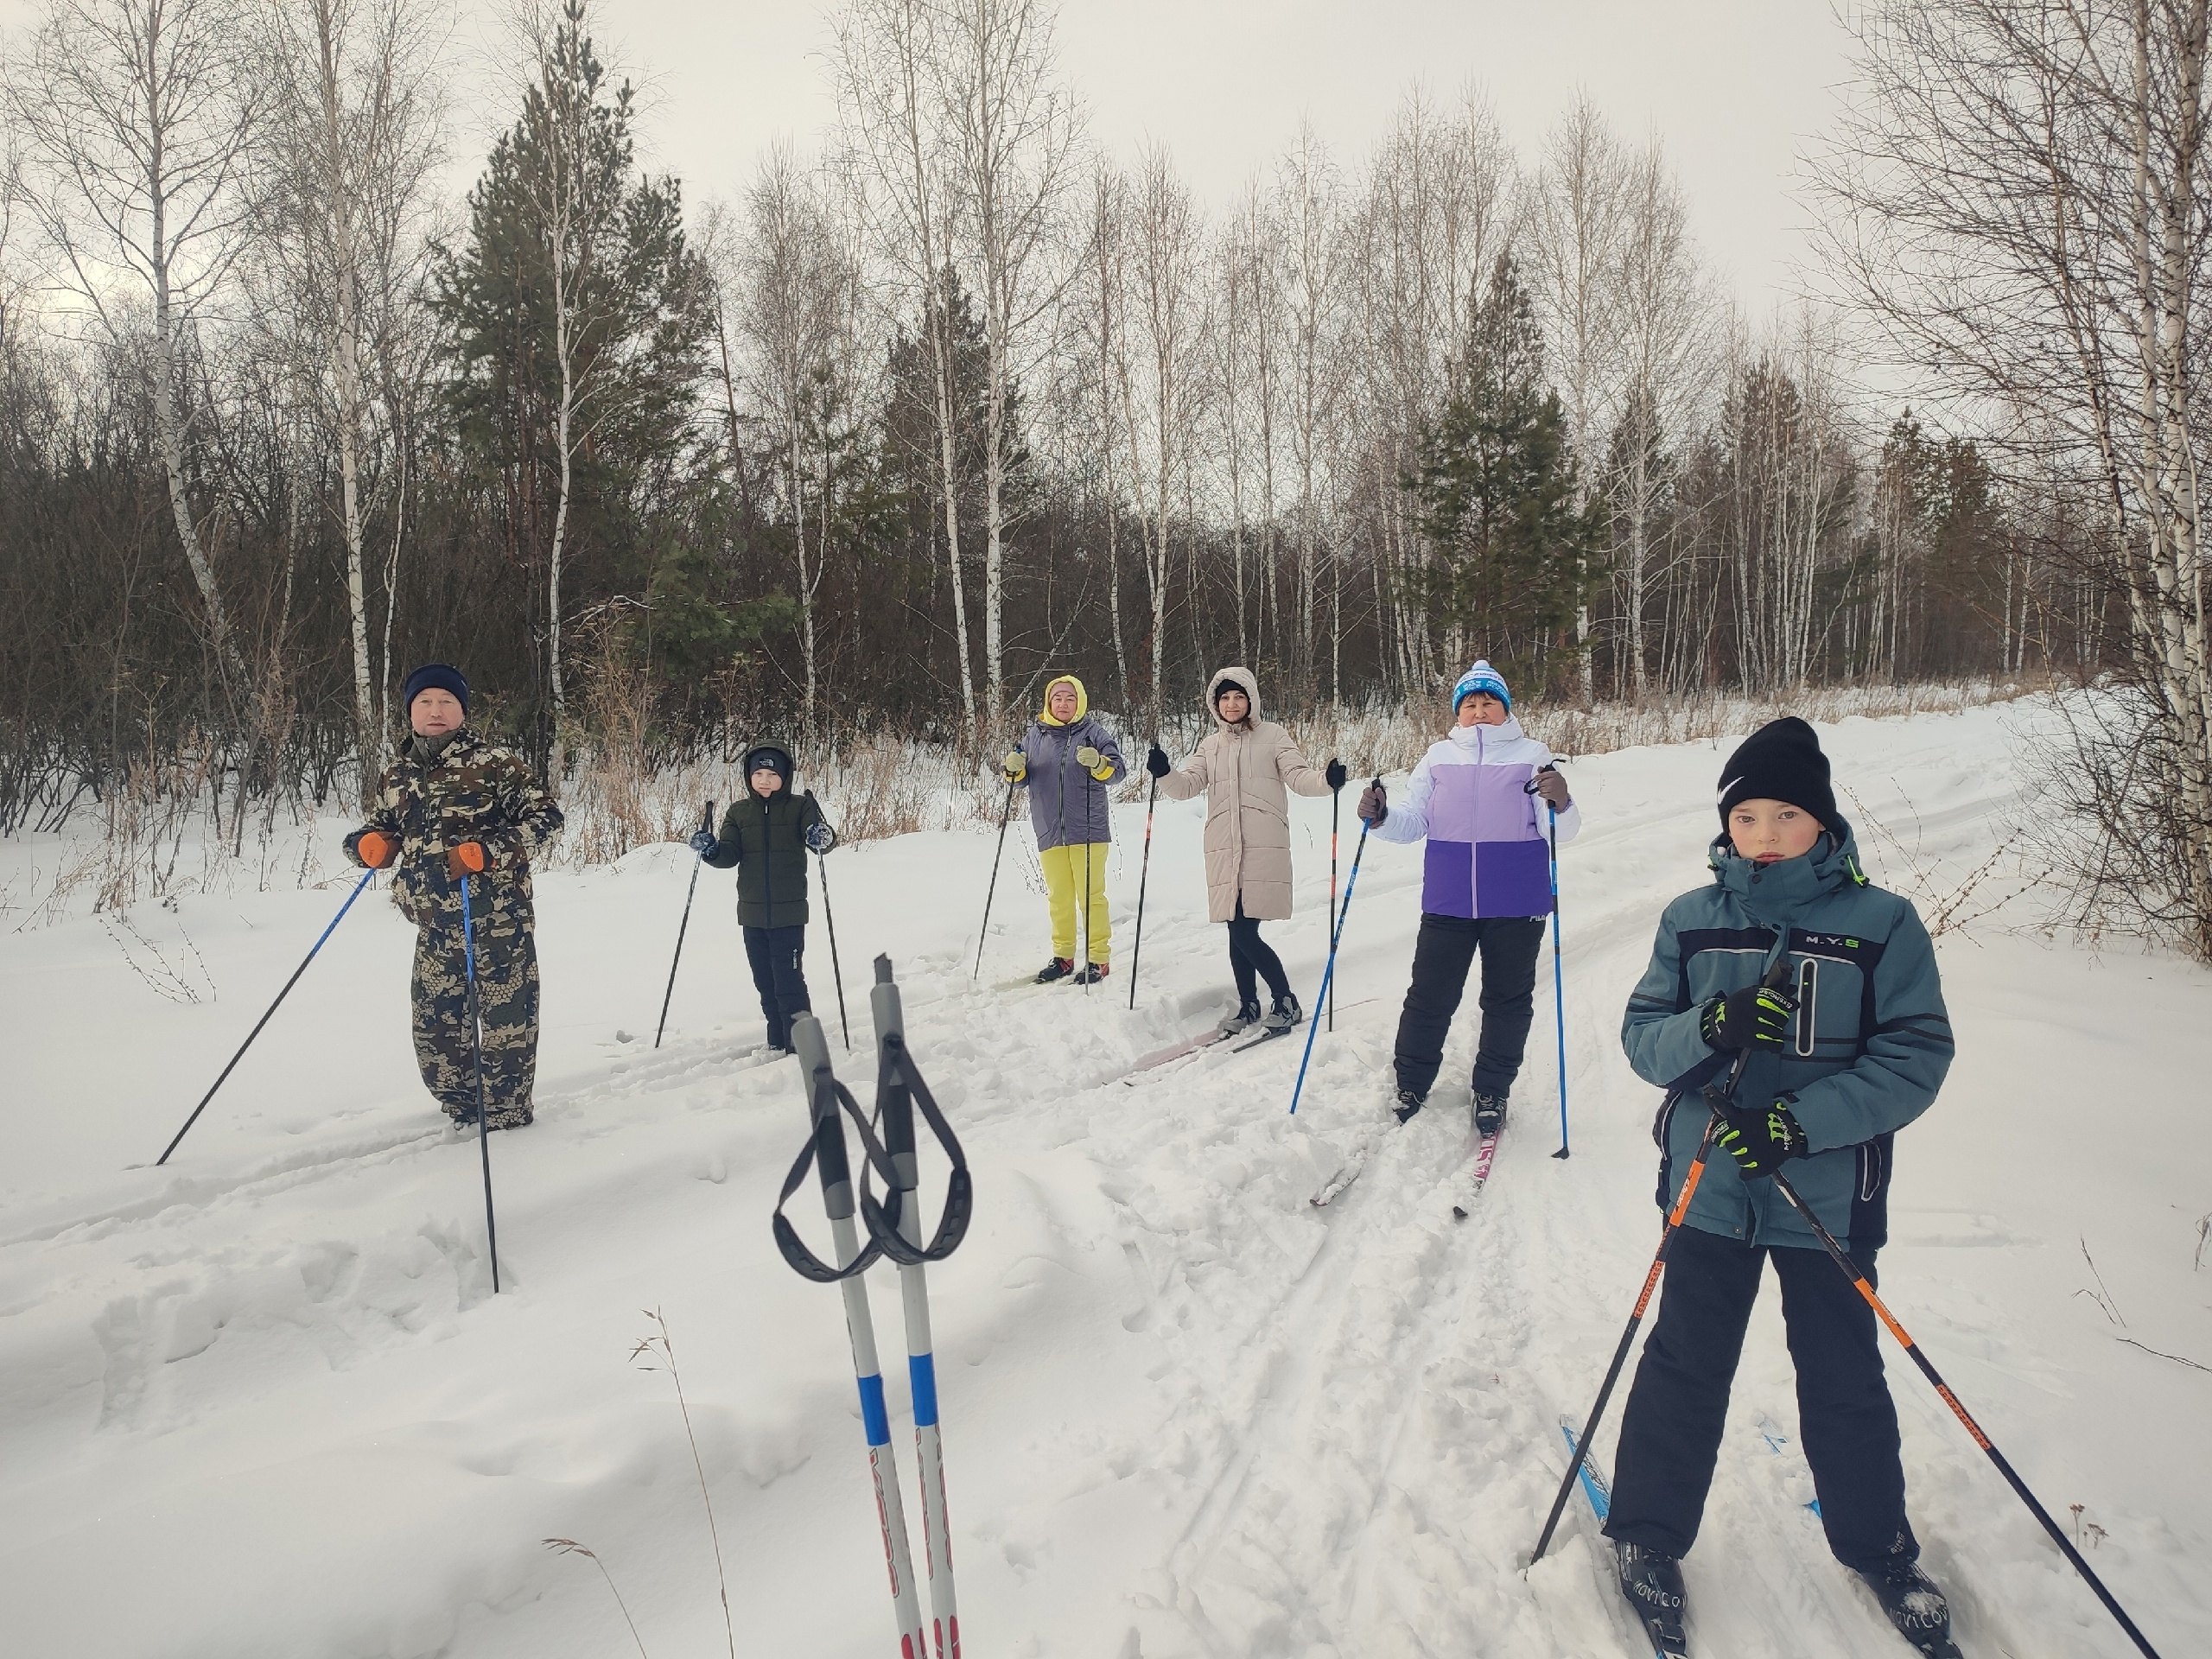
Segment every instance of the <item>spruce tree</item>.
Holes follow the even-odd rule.
[[[1416,521],[1430,551],[1424,601],[1437,636],[1458,643],[1460,655],[1480,652],[1510,671],[1553,667],[1572,652],[1571,626],[1586,582],[1594,576],[1601,530],[1597,516],[1578,505],[1578,480],[1560,398],[1545,380],[1542,342],[1530,301],[1510,256],[1500,256],[1471,308],[1468,335],[1454,368],[1447,402],[1422,430],[1413,468],[1402,482],[1416,502]]]

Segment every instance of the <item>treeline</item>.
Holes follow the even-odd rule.
[[[988,741],[1050,667],[1073,666],[1103,704],[1154,719],[1195,700],[1211,667],[1253,662],[1279,707],[1424,692],[1485,653],[1529,690],[1574,699],[2094,666],[2126,659],[2129,619],[2095,478],[1879,405],[1812,315],[1748,321],[1695,249],[1690,209],[1656,144],[1630,146],[1579,104],[1533,155],[1516,155],[1483,104],[1411,95],[1363,156],[1336,158],[1308,131],[1230,202],[1198,203],[1161,149],[1116,159],[1090,144],[1039,0],[844,0],[830,60],[839,115],[816,157],[779,147],[703,204],[638,163],[632,89],[598,57],[586,0],[531,12],[512,39],[511,119],[462,204],[436,194],[449,141],[450,54],[429,0],[46,0],[36,25],[5,42],[5,211],[0,242],[0,828],[47,825],[137,775],[231,802],[346,790],[383,760],[406,668],[432,656],[464,664],[495,721],[559,772],[617,741],[666,759],[727,749],[772,726],[820,741],[868,728]]]

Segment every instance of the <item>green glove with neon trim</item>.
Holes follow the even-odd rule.
[[[1751,985],[1715,996],[1703,1007],[1700,1027],[1700,1035],[1710,1048],[1722,1052],[1758,1049],[1779,1050],[1787,1045],[1797,1008],[1796,999],[1785,990],[1764,985]]]
[[[1745,1176],[1767,1175],[1790,1159],[1805,1155],[1808,1148],[1806,1133],[1791,1109],[1796,1096],[1785,1094],[1766,1108],[1748,1108],[1732,1104],[1719,1109],[1724,1127],[1715,1139],[1719,1146],[1730,1154]]]

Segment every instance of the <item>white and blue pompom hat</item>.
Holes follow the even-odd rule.
[[[1459,679],[1453,689],[1452,706],[1455,717],[1459,707],[1469,696],[1480,692],[1493,696],[1510,711],[1511,699],[1506,683],[1499,673],[1485,660],[1479,660]]]

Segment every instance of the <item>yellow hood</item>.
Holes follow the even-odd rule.
[[[1043,691],[1038,719],[1041,724],[1049,728],[1056,728],[1079,723],[1089,711],[1087,692],[1081,681],[1071,675],[1059,675],[1047,683]],[[1076,709],[1072,719],[1065,722],[1054,719],[1049,712],[1050,692],[1054,687],[1063,683],[1072,687],[1076,696]]]

